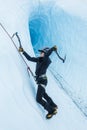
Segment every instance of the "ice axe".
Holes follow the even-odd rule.
[[[58,54],[57,49],[55,52],[60,60],[62,60],[63,64],[64,63],[66,59],[66,54],[64,58],[63,58]]]
[[[18,32],[17,32],[13,34],[12,37],[12,39],[15,35],[16,36],[19,42],[19,47],[22,48],[20,37],[19,38]]]

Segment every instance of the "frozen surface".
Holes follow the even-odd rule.
[[[17,30],[19,34],[22,42],[23,47],[30,55],[34,55],[32,46],[31,41],[31,30],[28,25],[31,24],[32,30],[36,32],[32,37],[32,39],[34,35],[36,38],[33,42],[33,46],[37,54],[37,48],[41,48],[44,46],[52,46],[57,43],[58,47],[58,51],[61,56],[67,55],[66,61],[64,64],[60,61],[55,60],[56,56],[55,54],[52,55],[52,59],[53,63],[50,67],[51,73],[49,70],[47,73],[49,82],[47,88],[48,93],[59,106],[58,114],[49,121],[45,119],[46,111],[41,107],[37,104],[35,99],[36,95],[37,86],[32,77],[32,75],[29,79],[26,66],[22,60],[20,56],[14,47],[10,39],[9,38],[0,26],[0,130],[30,130],[28,129],[37,130],[58,130],[56,129],[63,130],[83,130],[87,129],[87,121],[86,116],[84,116],[78,107],[72,102],[72,98],[86,115],[86,108],[87,104],[86,97],[86,72],[87,62],[85,61],[86,57],[86,46],[87,48],[86,41],[87,41],[86,36],[86,17],[84,18],[80,17],[80,14],[77,13],[78,17],[73,15],[73,14],[65,9],[67,7],[67,10],[69,10],[65,2],[64,9],[61,2],[54,4],[50,4],[48,3],[43,5],[43,1],[33,0],[18,0],[10,0],[4,1],[0,0],[0,21],[8,31],[11,36]],[[35,70],[35,66],[32,62],[27,62],[33,71]],[[32,27],[32,20],[36,15],[37,21]],[[43,31],[38,29],[38,21],[40,26],[43,27]],[[38,19],[38,12],[37,7],[39,7],[39,14],[41,19]],[[18,47],[18,42],[16,38],[13,39]],[[67,91],[68,95],[64,92]],[[56,75],[57,81],[56,81],[55,77]],[[63,4],[64,6],[64,2],[62,0]],[[60,88],[64,88],[64,90]]]
[[[33,10],[30,16],[29,22],[29,26],[32,44],[33,44],[34,50],[36,53],[37,56],[37,50],[46,46],[51,47],[56,44],[58,47],[58,51],[61,57],[64,57],[66,54],[66,62],[63,64],[58,58],[57,60],[57,56],[54,54],[52,58],[54,62],[53,63],[50,69],[51,71],[55,76],[58,81],[59,83],[60,81],[61,86],[73,100],[76,104],[86,116],[87,114],[87,79],[86,81],[87,74],[87,63],[86,59],[87,55],[87,35],[86,37],[87,31],[87,20],[85,17],[84,20],[81,16],[71,13],[71,10],[68,12],[60,7],[56,4],[52,2],[53,3],[49,2],[45,4],[40,4],[39,7],[35,8],[35,10]]]

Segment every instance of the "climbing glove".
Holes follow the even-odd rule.
[[[19,47],[19,52],[24,52],[24,49],[21,47]]]
[[[53,46],[53,50],[56,51],[57,51],[57,46],[55,46],[57,45]]]

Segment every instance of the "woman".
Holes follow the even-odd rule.
[[[28,60],[36,63],[36,69],[35,74],[36,74],[35,78],[36,76],[36,81],[38,85],[37,93],[36,97],[36,101],[44,107],[44,110],[45,108],[48,112],[48,114],[46,116],[47,119],[51,118],[51,117],[57,113],[57,108],[58,108],[57,106],[53,101],[48,95],[49,94],[47,94],[45,89],[48,81],[47,82],[47,78],[46,73],[48,68],[51,63],[51,61],[49,57],[53,51],[57,51],[57,46],[53,46],[53,47],[49,49],[50,48],[45,48],[41,50],[37,50],[40,52],[40,56],[38,57],[32,57],[25,52],[23,48],[20,47],[19,50],[19,52],[23,52],[23,54]]]

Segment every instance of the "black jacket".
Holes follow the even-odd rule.
[[[47,69],[51,62],[50,58],[49,57],[51,54],[53,50],[53,48],[49,49],[47,53],[46,53],[44,57],[32,57],[29,55],[24,51],[23,54],[29,61],[36,62],[36,69],[35,73],[37,77],[41,76],[42,74],[46,74]]]

